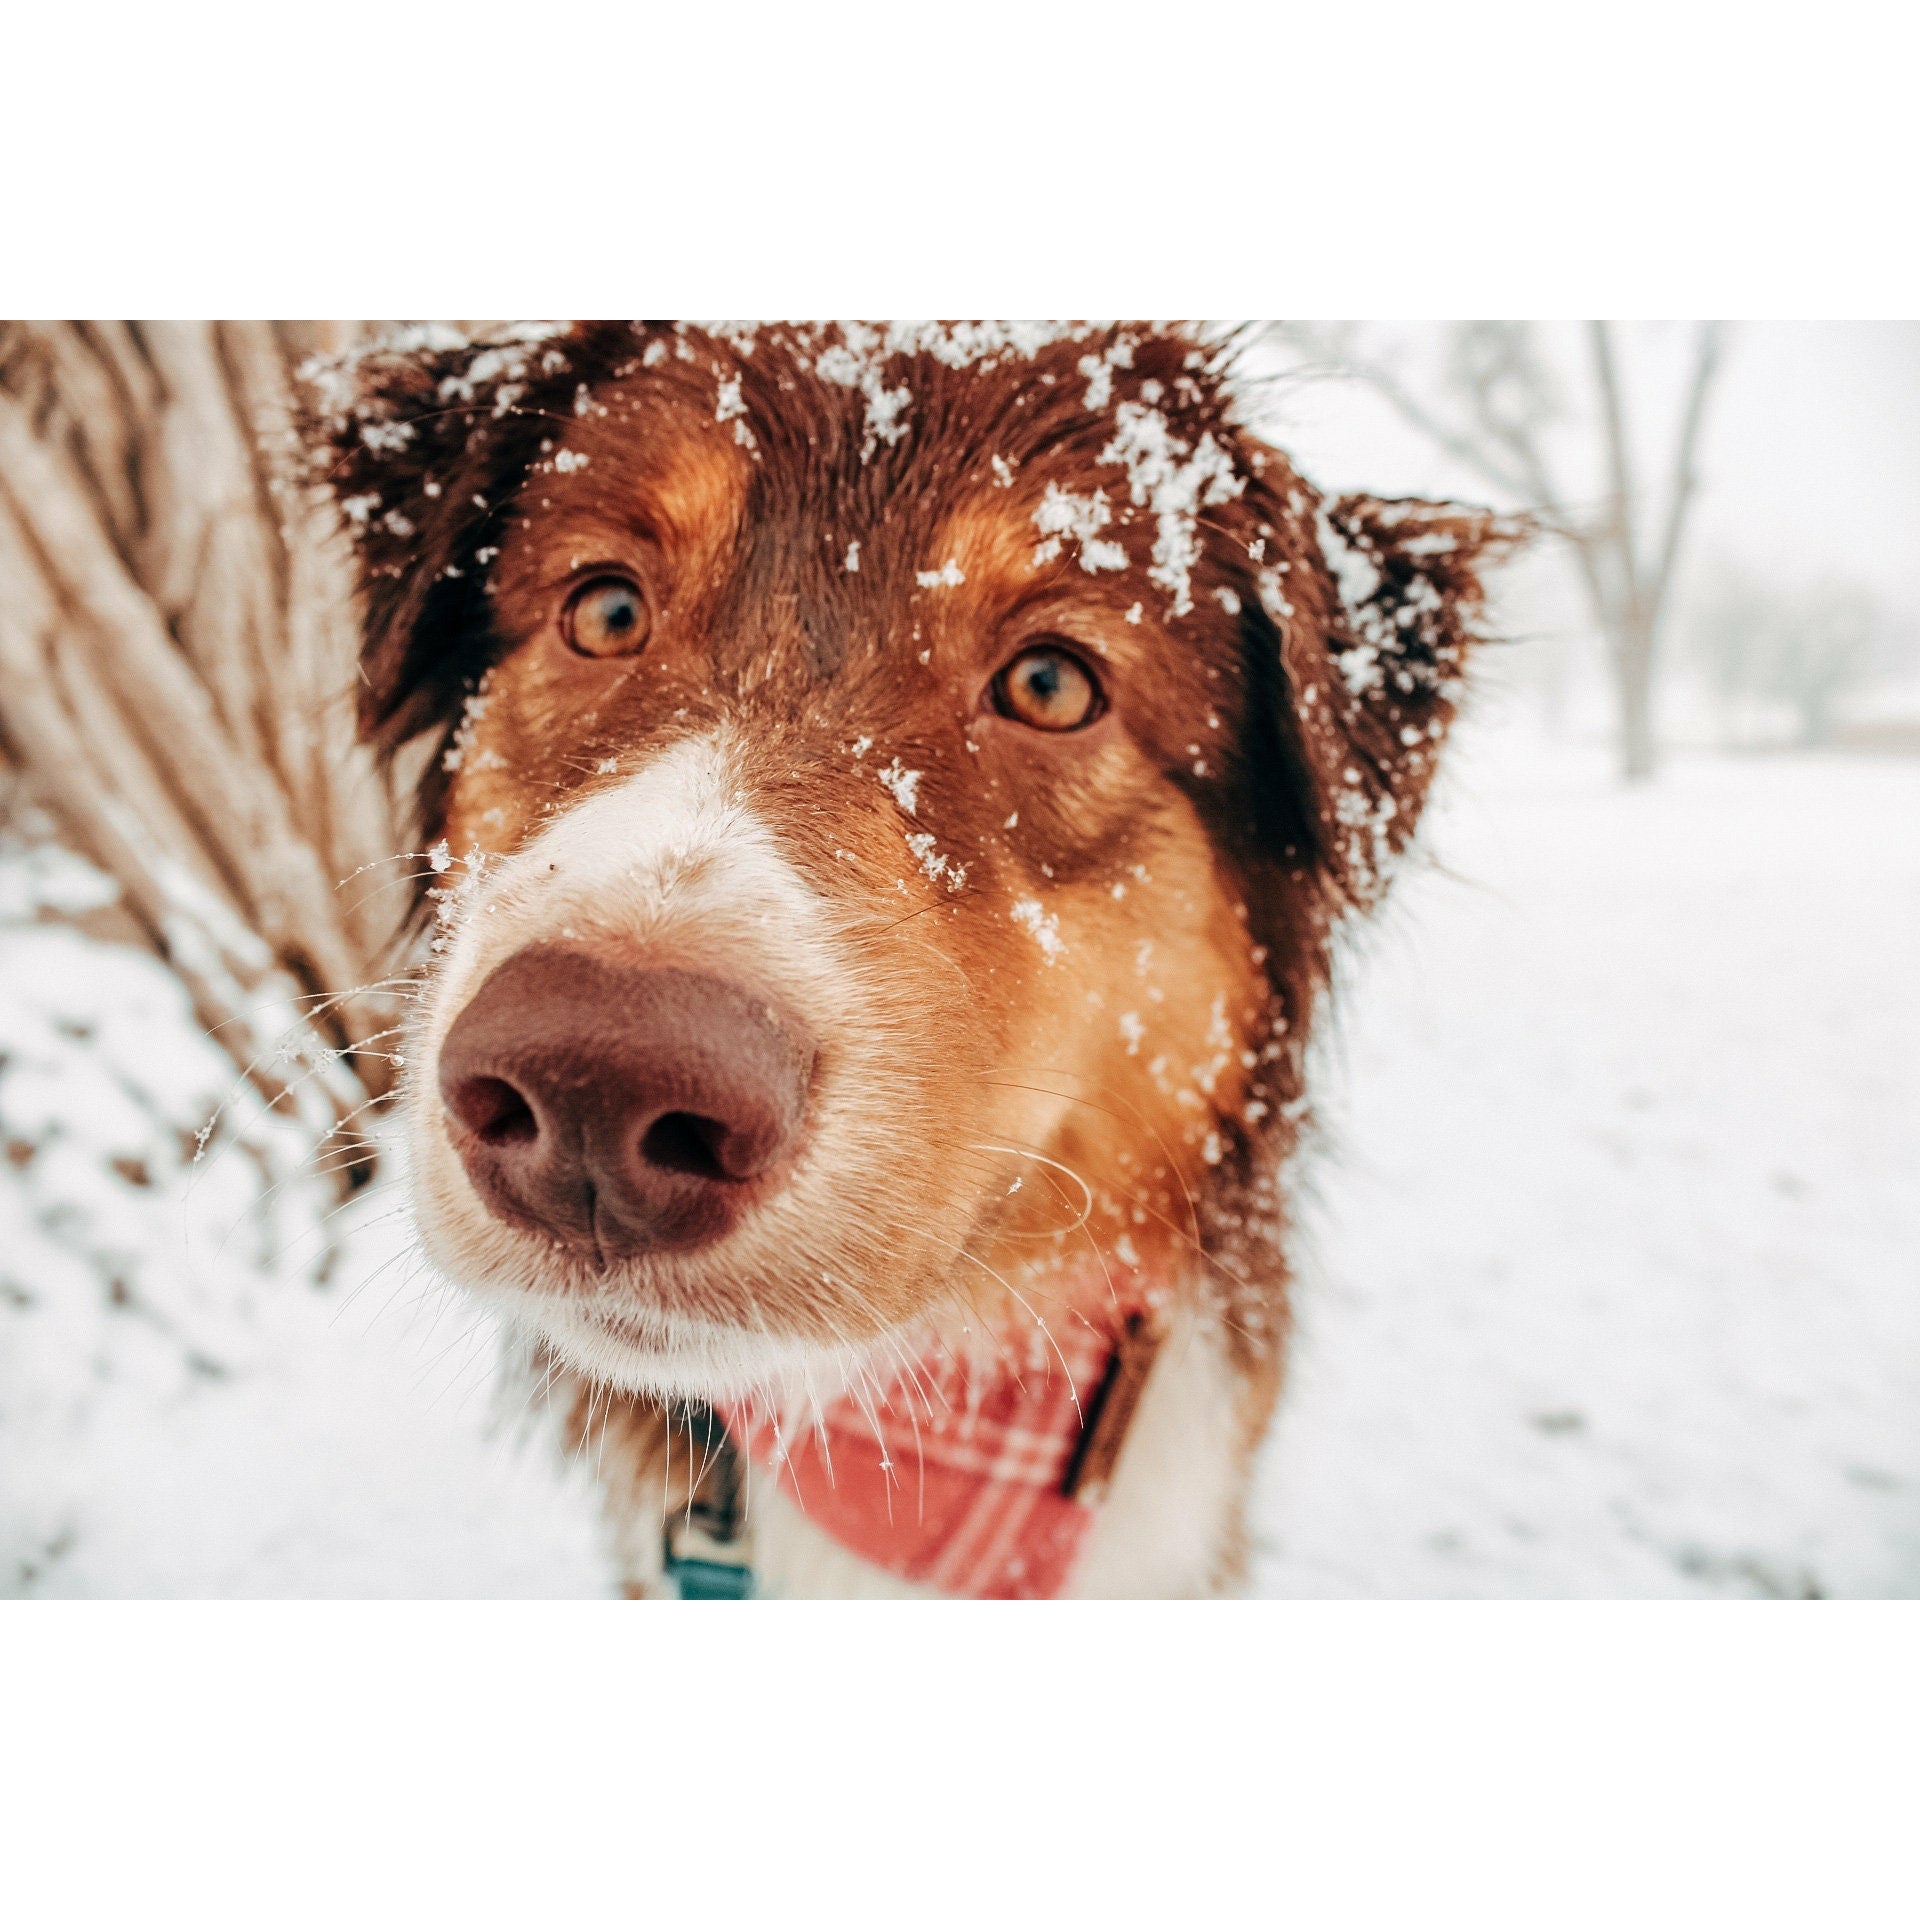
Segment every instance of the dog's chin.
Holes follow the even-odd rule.
[[[828,1343],[703,1321],[631,1303],[615,1308],[577,1299],[547,1298],[510,1285],[463,1280],[459,1283],[518,1331],[537,1340],[570,1369],[614,1389],[662,1401],[697,1400],[719,1403],[784,1400],[794,1395],[840,1394],[861,1373],[862,1349],[850,1344]]]

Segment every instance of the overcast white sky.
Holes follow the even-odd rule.
[[[1790,586],[1831,573],[1868,584],[1902,622],[1920,622],[1920,322],[1762,321],[1736,324],[1704,440],[1693,557],[1722,554]],[[1325,487],[1386,492],[1457,492],[1484,498],[1485,488],[1464,477],[1373,397],[1342,380],[1284,387],[1274,395],[1270,431],[1310,477]],[[1640,459],[1649,472],[1667,470],[1675,410],[1672,395],[1689,332],[1677,323],[1626,323],[1625,356]],[[1557,325],[1550,336],[1567,360],[1569,396],[1583,401],[1586,391],[1578,335]],[[1435,329],[1395,325],[1392,337],[1433,336]]]

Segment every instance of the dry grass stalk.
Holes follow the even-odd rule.
[[[407,890],[391,789],[354,734],[355,641],[345,561],[332,525],[303,483],[287,424],[292,370],[308,352],[346,344],[355,328],[261,322],[0,324],[0,746],[25,792],[51,812],[64,836],[117,880],[140,931],[185,981],[201,1017],[257,1086],[325,1127],[342,1123],[391,1084],[393,995],[365,989],[392,968]]]

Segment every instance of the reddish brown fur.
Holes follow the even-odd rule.
[[[1301,1057],[1340,913],[1371,905],[1420,812],[1468,646],[1479,559],[1503,533],[1487,516],[1439,506],[1321,497],[1234,419],[1227,357],[1178,330],[1115,328],[953,367],[925,351],[870,355],[881,393],[906,389],[907,410],[875,427],[866,390],[820,377],[835,331],[763,328],[746,340],[668,326],[602,323],[511,350],[489,385],[468,345],[368,357],[321,433],[335,491],[357,514],[367,617],[362,719],[389,748],[424,732],[450,743],[420,791],[424,836],[499,855],[671,743],[728,724],[746,744],[745,783],[793,865],[847,923],[887,1016],[928,1038],[911,1056],[914,1205],[953,1250],[874,1244],[863,1306],[879,1322],[902,1323],[946,1292],[988,1317],[1005,1307],[975,1268],[1011,1272],[1042,1307],[1087,1264],[1131,1259],[1210,1300],[1238,1355],[1246,1448],[1264,1429],[1277,1388],[1286,1298],[1278,1172],[1302,1124]],[[1188,605],[1150,577],[1162,528],[1111,452],[1120,405],[1154,409],[1190,451],[1213,440],[1232,470],[1198,514]],[[1023,645],[1057,636],[1097,667],[1112,709],[1082,733],[1039,734],[990,711],[988,683]],[[654,630],[633,659],[585,659],[556,637],[570,585],[612,564],[643,581]],[[1036,565],[1048,487],[1105,497],[1125,564],[1088,571],[1073,537]],[[631,1497],[657,1503],[658,1423],[633,1405],[621,1413]],[[1061,1259],[1062,1212],[1080,1210],[1070,1180],[1034,1161],[1018,1195],[982,1141],[997,1140],[1070,1168],[1094,1199]],[[772,1274],[756,1307],[816,1326],[828,1309]],[[921,775],[910,818],[877,774],[895,766]],[[1058,928],[1052,958],[1013,909],[1028,900]],[[952,560],[963,584],[919,584]],[[1347,549],[1345,602],[1328,560]]]

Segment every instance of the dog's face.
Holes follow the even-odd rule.
[[[1371,901],[1412,824],[1448,719],[1487,522],[1423,505],[1321,500],[1235,424],[1219,361],[1177,330],[763,329],[595,326],[483,348],[425,342],[338,370],[321,435],[361,554],[367,618],[364,718],[389,745],[426,731],[445,742],[423,791],[443,928],[409,1059],[408,1133],[421,1227],[434,1258],[591,1374],[643,1391],[724,1397],[991,1327],[1096,1284],[1134,1300],[1218,1251],[1196,1199],[1229,1183],[1252,1210],[1299,1113],[1298,1059],[1336,913]]]

